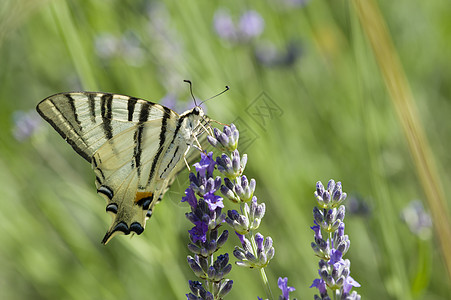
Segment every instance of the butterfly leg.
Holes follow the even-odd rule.
[[[195,135],[193,135],[193,137],[194,141],[198,144],[196,145],[194,144],[190,145],[201,152],[203,151],[202,146],[201,147],[200,143]],[[185,156],[187,153],[188,152],[185,152]]]
[[[211,120],[211,122],[214,122],[221,125],[226,126],[230,126],[230,124],[223,123],[216,120]]]
[[[207,129],[201,122],[199,124],[207,134],[213,136],[213,133],[212,130],[210,125]]]
[[[190,146],[188,146],[186,151],[185,152],[183,156],[184,161],[189,171],[191,171],[190,167],[186,159],[186,157],[190,148]]]

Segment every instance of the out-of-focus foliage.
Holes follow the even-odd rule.
[[[196,98],[206,99],[229,85],[232,90],[204,104],[210,117],[224,123],[234,122],[241,131],[239,151],[248,155],[247,173],[258,180],[256,195],[268,208],[259,232],[273,237],[276,254],[267,269],[268,278],[276,294],[278,276],[287,277],[296,290],[291,296],[309,300],[316,291],[308,288],[317,274],[317,261],[311,249],[315,182],[333,178],[341,181],[353,204],[346,217],[346,231],[352,243],[347,256],[352,262],[352,276],[363,286],[357,290],[365,299],[449,299],[450,284],[434,237],[424,240],[411,232],[400,214],[412,199],[424,199],[401,128],[358,20],[348,1],[300,0],[230,1],[174,1],[2,0],[0,8],[0,299],[186,299],[189,279],[195,279],[186,262],[189,222],[183,217],[188,207],[180,202],[188,177],[185,170],[158,206],[144,233],[138,237],[117,237],[104,247],[100,241],[110,222],[102,198],[95,194],[94,177],[89,165],[70,148],[49,125],[39,119],[34,110],[39,101],[56,92],[83,90],[121,93],[171,105],[179,113],[193,105],[185,79],[192,80]],[[379,2],[412,89],[443,182],[450,182],[451,90],[451,25],[449,1],[400,0]],[[235,281],[229,299],[255,299],[265,295],[256,272],[234,267],[229,277]],[[239,239],[231,235],[225,250],[230,252]]]

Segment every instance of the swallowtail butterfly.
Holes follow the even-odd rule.
[[[194,155],[200,153],[191,148],[202,148],[198,140],[206,140],[206,128],[211,120],[204,113],[200,106],[196,106],[180,115],[168,108],[142,99],[116,94],[96,92],[72,92],[55,94],[41,101],[37,106],[37,111],[72,147],[80,155],[91,164],[96,176],[97,191],[107,201],[106,210],[112,217],[112,222],[102,241],[103,245],[107,243],[117,234],[141,234],[144,230],[146,221],[151,215],[153,207],[163,196],[179,171],[183,170],[188,155]]]

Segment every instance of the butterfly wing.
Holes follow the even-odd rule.
[[[113,222],[101,243],[107,243],[117,232],[126,234],[133,232],[140,234],[144,229],[147,212],[167,189],[168,183],[172,180],[172,176],[163,176],[159,166],[169,145],[168,141],[174,140],[179,117],[176,113],[163,106],[140,99],[120,95],[100,93],[81,92],[77,93],[56,94],[45,99],[37,105],[37,110],[43,118],[51,124],[55,129],[83,158],[92,163],[96,176],[96,184],[98,193],[105,197],[107,204],[106,210],[113,216]],[[179,168],[180,155],[175,161],[175,168]]]

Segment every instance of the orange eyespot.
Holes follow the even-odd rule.
[[[135,199],[135,203],[140,201],[141,200],[145,198],[152,198],[153,194],[154,193],[148,192],[137,192],[136,195]]]

